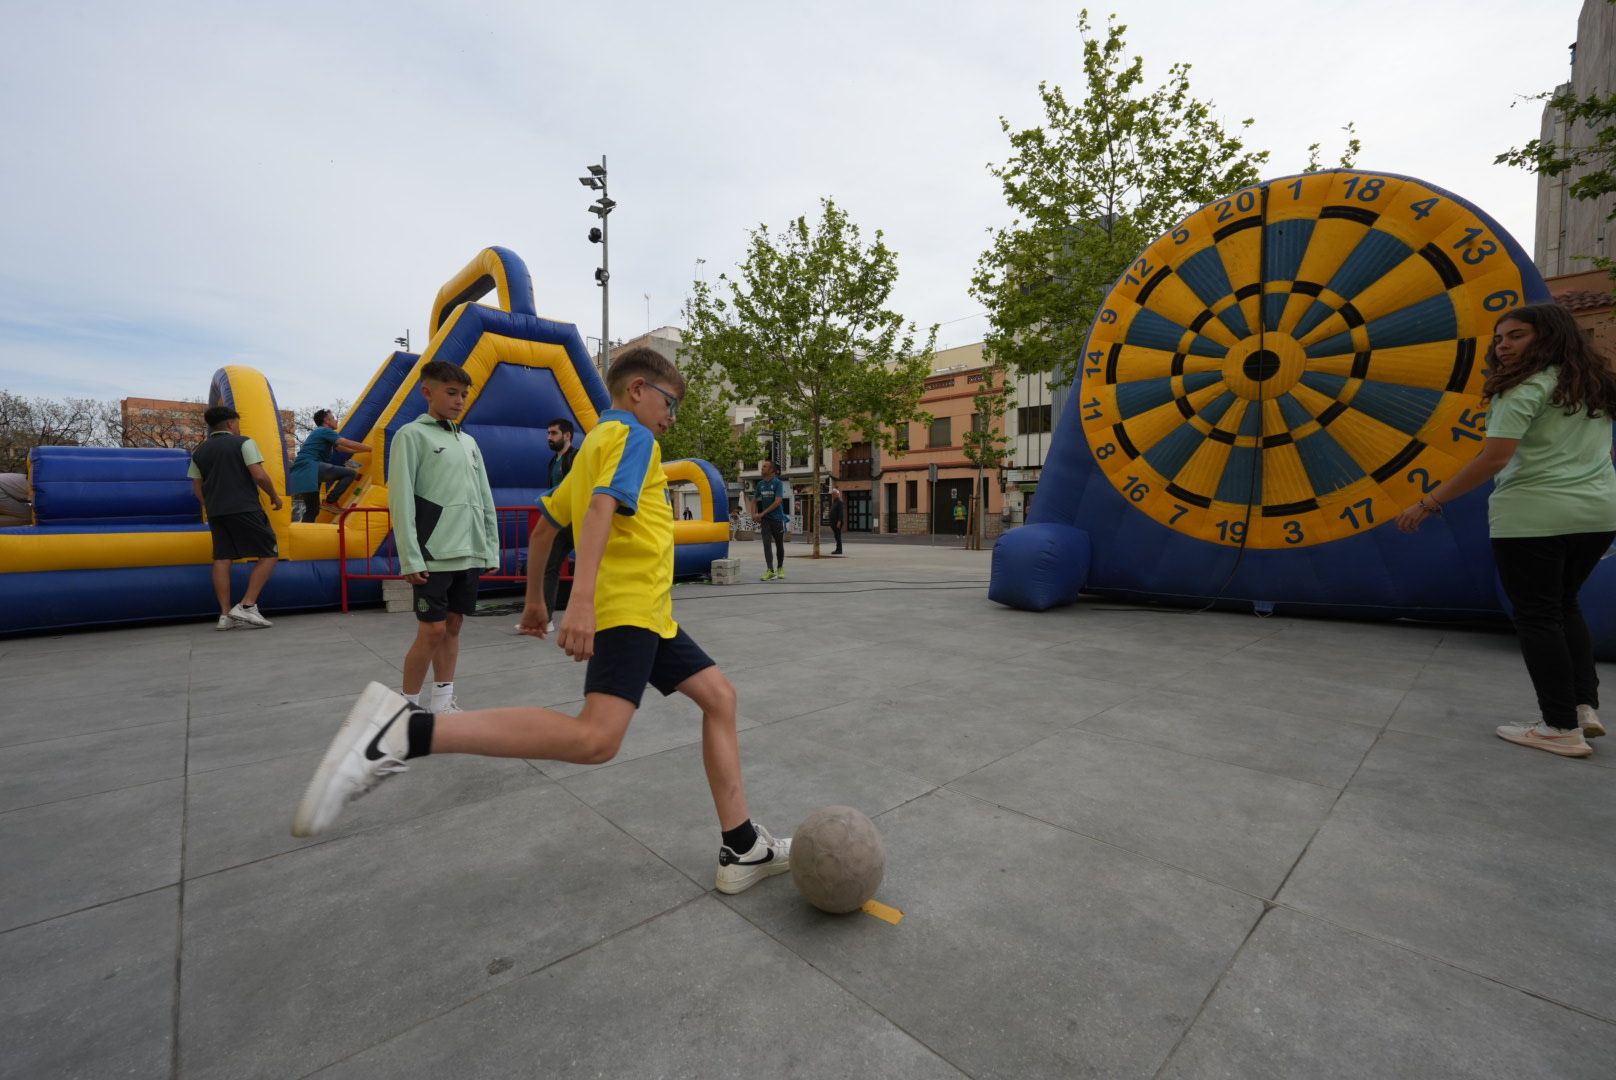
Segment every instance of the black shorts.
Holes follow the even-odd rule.
[[[444,622],[450,612],[462,615],[475,615],[479,580],[483,571],[480,567],[455,571],[429,571],[426,584],[412,586],[415,614],[420,623]]]
[[[208,519],[212,539],[214,560],[231,560],[249,558],[278,558],[277,538],[265,513],[261,510],[223,515]]]
[[[682,628],[671,639],[664,639],[651,630],[638,627],[620,626],[597,631],[594,641],[594,653],[588,662],[584,693],[606,693],[626,700],[639,707],[646,684],[653,686],[665,696],[672,694],[680,684],[706,668],[714,666],[714,662]]]

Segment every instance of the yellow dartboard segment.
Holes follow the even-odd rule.
[[[1494,230],[1465,203],[1406,178],[1339,170],[1271,181],[1206,206],[1149,246],[1108,294],[1085,348],[1079,391],[1087,446],[1111,483],[1138,510],[1187,535],[1223,544],[1282,549],[1324,543],[1379,527],[1474,456],[1484,437],[1481,360],[1496,315],[1523,302],[1523,276]]]

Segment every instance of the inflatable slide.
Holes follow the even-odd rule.
[[[424,363],[440,358],[463,366],[475,382],[461,421],[485,453],[496,505],[512,510],[501,514],[502,566],[514,571],[525,559],[527,509],[546,488],[548,422],[566,416],[584,433],[593,427],[609,399],[575,325],[538,317],[526,266],[512,252],[498,247],[485,249],[439,291],[432,308],[430,343],[421,355],[395,351],[384,361],[341,425],[342,436],[369,445],[373,452],[353,459],[361,471],[340,517],[326,512],[312,524],[292,520],[293,499],[269,514],[282,560],[260,600],[269,612],[335,607],[341,591],[339,551],[345,552],[350,575],[375,571],[392,549],[386,525],[386,467],[391,436],[424,410],[417,374]],[[216,614],[210,578],[211,538],[186,476],[189,454],[184,450],[39,447],[29,455],[33,524],[0,529],[0,634]],[[664,463],[670,481],[691,483],[700,494],[701,516],[675,522],[675,575],[685,577],[705,572],[713,559],[728,555],[728,499],[721,476],[710,463],[689,460]],[[240,413],[242,433],[256,440],[276,489],[283,492],[294,447],[281,431],[278,407],[268,380],[250,367],[228,366],[214,374],[208,404],[228,404]],[[366,603],[380,599],[377,579],[350,580],[349,600]],[[234,587],[239,593],[250,565],[241,564]],[[498,306],[478,303],[493,292]]]
[[[1111,288],[1090,331],[1074,384],[1055,431],[1029,524],[1001,536],[994,550],[990,598],[1009,606],[1037,611],[1074,602],[1080,593],[1181,606],[1364,617],[1500,618],[1505,614],[1486,529],[1489,485],[1456,500],[1412,536],[1396,531],[1395,516],[1471,459],[1484,441],[1483,362],[1498,313],[1550,297],[1529,256],[1490,216],[1448,191],[1405,176],[1340,170],[1274,179],[1203,207],[1148,247]],[[1616,557],[1607,556],[1584,587],[1582,604],[1600,657],[1616,660]]]

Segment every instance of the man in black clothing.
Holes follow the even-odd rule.
[[[835,541],[835,548],[832,555],[843,555],[842,544],[842,536],[845,519],[845,498],[840,489],[832,488],[830,493],[831,497],[831,503],[829,512],[830,524]]]
[[[561,417],[552,420],[548,426],[547,443],[553,454],[549,467],[548,484],[550,491],[556,489],[571,470],[578,451],[572,445],[575,429],[571,419]],[[554,542],[544,569],[544,596],[547,610],[551,616],[552,630],[557,614],[556,603],[562,564],[574,548],[572,528],[561,529]]]
[[[260,628],[272,625],[258,610],[257,599],[278,561],[277,539],[257,496],[260,489],[269,497],[273,509],[281,510],[283,503],[262,463],[263,457],[253,440],[241,435],[238,412],[226,405],[211,406],[203,415],[211,433],[193,452],[188,470],[196,497],[205,508],[213,542],[212,582],[221,609],[216,629],[229,630],[238,626]],[[240,604],[230,605],[232,561],[247,558],[257,559]]]

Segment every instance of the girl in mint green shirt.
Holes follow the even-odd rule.
[[[1487,437],[1478,456],[1398,517],[1398,528],[1412,533],[1427,516],[1440,513],[1443,504],[1494,478],[1489,504],[1489,529],[1500,581],[1508,597],[1527,669],[1537,695],[1542,720],[1534,725],[1501,725],[1496,732],[1504,740],[1569,757],[1586,757],[1593,752],[1586,739],[1606,734],[1597,714],[1598,682],[1589,635],[1577,601],[1580,588],[1616,540],[1616,470],[1612,463],[1612,417],[1616,412],[1616,374],[1564,308],[1542,303],[1509,311],[1499,318],[1489,352],[1483,394],[1488,403]]]

